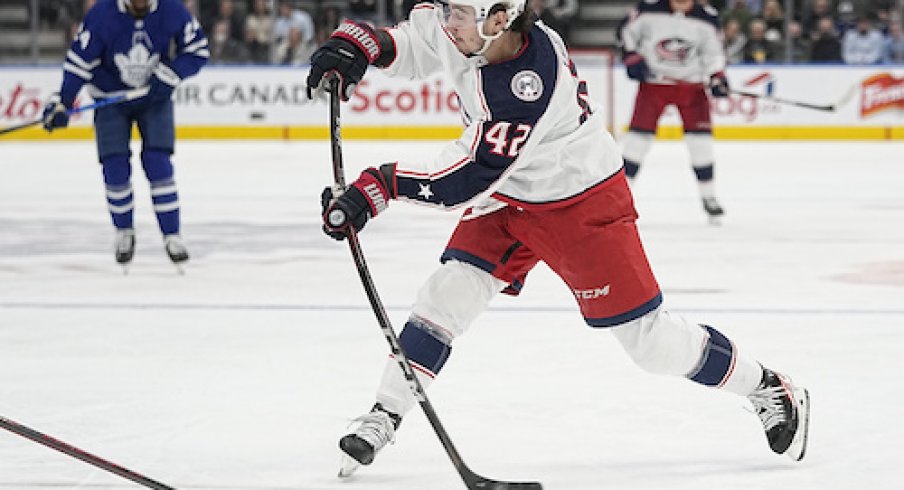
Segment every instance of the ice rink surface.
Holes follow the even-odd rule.
[[[338,440],[351,420],[369,408],[388,349],[369,309],[346,246],[321,235],[318,194],[332,180],[327,142],[180,142],[175,160],[183,214],[183,233],[193,257],[185,276],[179,276],[164,254],[139,164],[134,166],[138,249],[128,276],[114,263],[104,190],[92,143],[30,143],[3,141],[0,150],[0,414],[180,489],[247,489],[440,490],[464,488],[419,408],[407,415],[395,443],[349,481],[337,480]],[[520,298],[499,297],[455,347],[442,375],[430,390],[431,400],[467,463],[477,472],[498,479],[538,479],[550,490],[614,489],[687,490],[700,488],[830,490],[901,488],[904,438],[901,354],[904,350],[904,145],[893,143],[796,143],[716,142],[718,190],[728,215],[720,228],[706,224],[682,142],[658,142],[635,187],[641,234],[669,308],[691,320],[715,325],[746,352],[810,389],[813,406],[808,458],[797,464],[768,450],[759,422],[740,397],[703,388],[685,380],[645,374],[630,361],[609,333],[585,327],[569,292],[547,268],[532,271]],[[370,223],[360,237],[378,288],[397,328],[403,324],[418,287],[434,267],[458,215],[394,202],[389,211]],[[127,489],[136,485],[5,431],[0,431],[0,488]],[[346,165],[350,177],[366,165],[403,158],[430,158],[439,143],[346,141]]]

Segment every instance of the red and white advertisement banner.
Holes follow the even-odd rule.
[[[847,126],[904,126],[904,68],[882,67],[743,66],[729,68],[728,75],[733,89],[818,105],[836,105],[836,111],[824,112],[775,102],[765,98],[735,96],[711,100],[715,125],[780,127]],[[186,81],[176,91],[177,124],[188,126],[326,126],[327,108],[325,101],[308,101],[305,91],[306,68],[274,67],[207,67],[197,76]],[[438,75],[419,81],[387,78],[379,70],[371,69],[343,111],[343,124],[362,126],[452,126],[461,124],[457,98],[450,85]],[[61,70],[55,67],[0,67],[0,128],[22,123],[39,118],[45,100],[60,86]],[[623,128],[629,123],[637,85],[626,78],[620,65],[611,70],[604,59],[582,56],[576,58],[579,74],[588,81],[591,98],[604,105],[612,127]],[[665,125],[681,125],[676,110],[669,107],[660,122]],[[73,125],[90,125],[90,114],[73,118]],[[78,99],[81,104],[91,103],[84,90]]]
[[[711,100],[714,126],[807,127],[830,126],[841,127],[904,126],[904,67],[803,66],[731,66],[727,72],[731,87],[735,90],[757,94],[760,98],[737,95]],[[618,95],[614,98],[615,128],[624,128],[629,122],[632,114],[637,84],[626,77],[621,68],[617,66],[615,76],[615,90]],[[669,107],[661,120],[661,124],[679,126],[681,122],[676,109]],[[835,107],[830,111],[821,111],[770,100],[767,96],[799,103]]]

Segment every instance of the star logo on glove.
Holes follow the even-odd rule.
[[[420,196],[424,198],[425,200],[429,200],[434,194],[431,190],[429,184],[419,184],[420,190],[417,195]]]

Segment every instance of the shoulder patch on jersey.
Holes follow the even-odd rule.
[[[533,102],[538,100],[543,94],[543,82],[540,76],[532,70],[522,70],[515,74],[511,81],[511,89],[513,94],[519,99],[528,102]]]

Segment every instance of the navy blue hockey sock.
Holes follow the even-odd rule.
[[[159,227],[164,235],[180,233],[180,206],[175,182],[173,177],[174,173],[168,152],[156,150],[144,150],[141,155],[143,166],[151,188],[151,196]]]
[[[111,218],[116,229],[133,228],[133,216],[134,204],[132,187],[130,183],[131,168],[128,154],[119,154],[104,157],[101,162],[106,191],[106,197]]]
[[[714,387],[720,387],[727,379],[733,370],[735,363],[735,354],[734,347],[729,339],[717,330],[707,325],[700,325],[708,334],[708,338],[704,347],[700,362],[695,370],[688,376],[691,380],[704,385]]]
[[[450,355],[451,349],[448,339],[441,339],[430,325],[413,315],[405,325],[399,337],[399,341],[403,351],[410,361],[429,371],[429,374],[436,375],[440,371]]]

